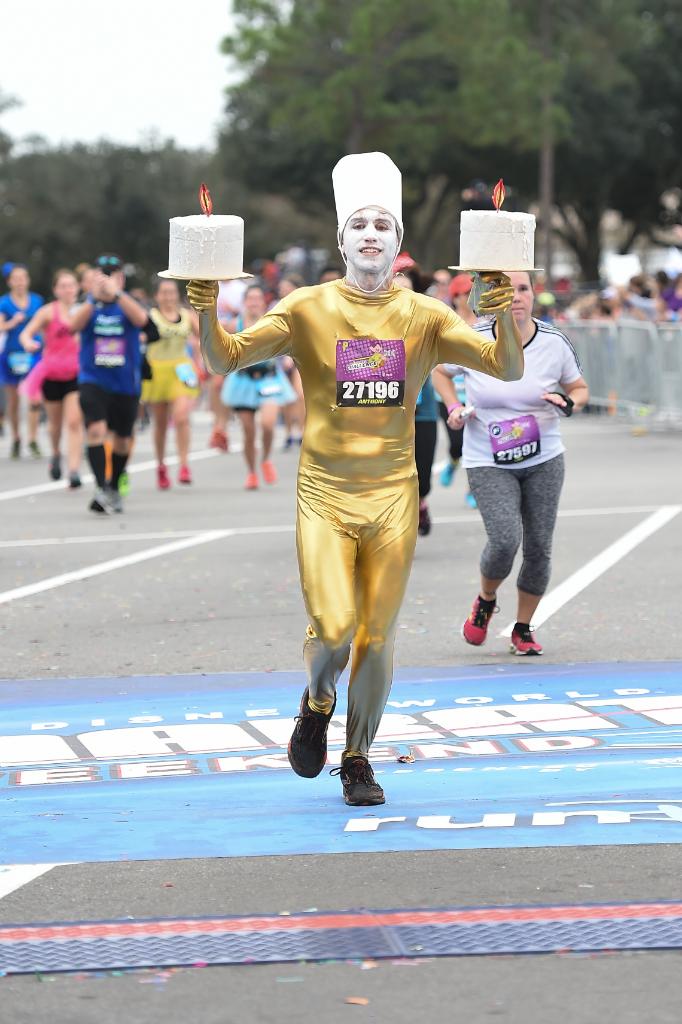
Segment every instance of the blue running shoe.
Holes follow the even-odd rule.
[[[465,501],[468,507],[472,509],[477,509],[477,503],[476,499],[472,493],[468,492],[465,497]]]
[[[449,487],[452,483],[456,469],[456,464],[449,460],[445,467],[442,470],[440,474],[440,484],[444,487]]]

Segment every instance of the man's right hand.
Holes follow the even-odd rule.
[[[466,417],[462,417],[462,413],[466,406],[460,405],[449,414],[447,421],[448,428],[455,430],[462,430],[466,421]]]
[[[187,286],[187,295],[190,303],[195,310],[199,313],[205,313],[216,311],[218,293],[219,287],[217,281],[208,281],[190,280]]]
[[[100,301],[108,301],[108,291],[109,279],[99,268],[92,271],[90,293],[95,300]]]

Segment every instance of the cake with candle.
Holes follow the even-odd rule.
[[[534,265],[535,216],[527,213],[502,211],[500,208],[504,199],[504,187],[501,179],[493,193],[494,210],[487,211],[475,210],[462,211],[460,222],[460,264],[452,269],[475,271],[533,271],[538,269]]]
[[[252,277],[243,272],[244,222],[241,217],[230,215],[213,215],[211,198],[207,188],[202,184],[199,195],[203,214],[170,218],[168,269],[158,274],[162,277],[186,280],[223,280]]]
[[[460,231],[460,265],[468,270],[490,271],[497,270],[534,271],[534,249],[535,217],[531,214],[516,212],[470,210],[461,212]]]

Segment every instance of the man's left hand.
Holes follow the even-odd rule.
[[[217,299],[219,287],[217,282],[213,281],[190,280],[187,286],[187,295],[190,303],[195,310],[199,313],[205,313],[215,311],[217,304]]]
[[[97,269],[92,272],[90,291],[94,299],[101,301],[111,301],[112,295],[110,297],[111,279],[100,270]]]
[[[480,316],[495,316],[511,309],[514,293],[509,277],[501,272],[486,272],[481,274],[481,279],[490,285],[482,294],[477,307],[477,311]]]

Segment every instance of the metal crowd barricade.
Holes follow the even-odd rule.
[[[605,408],[608,412],[634,418],[645,418],[652,422],[682,425],[682,323],[658,324],[635,320],[621,320],[615,323],[606,321],[574,320],[559,325],[573,343],[583,368],[583,373],[590,389],[590,405]]]
[[[565,322],[558,326],[567,335],[575,349],[582,367],[583,373],[590,389],[590,404],[610,408],[615,397],[616,377],[617,330],[614,324],[604,321],[595,321],[586,320]]]
[[[665,420],[676,422],[682,422],[682,323],[658,324],[658,332],[659,360],[661,380],[660,385],[660,417]]]
[[[650,322],[621,320],[617,326],[617,343],[616,378],[617,400],[625,408],[638,407],[655,411],[660,407],[660,369],[658,357],[658,341],[656,325]]]

